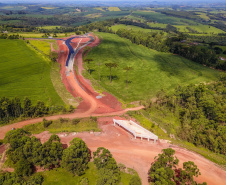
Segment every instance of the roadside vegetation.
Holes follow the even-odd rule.
[[[42,122],[25,126],[26,127],[23,127],[24,130],[33,134],[38,134],[44,131],[49,131],[50,133],[54,133],[54,134],[62,132],[77,132],[92,131],[97,132],[101,131],[98,127],[97,118],[95,117],[91,117],[89,118],[75,119],[69,120],[71,119],[65,119],[61,118],[58,120],[49,121],[44,119],[43,120]]]

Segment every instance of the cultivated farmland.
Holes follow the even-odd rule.
[[[61,99],[56,92],[52,84],[50,76],[50,64],[41,57],[34,51],[27,46],[24,41],[20,40],[1,40],[0,49],[0,59],[1,57],[0,66],[0,96],[3,97],[3,96],[11,98],[16,97],[23,99],[27,97],[34,102],[38,100],[43,101],[49,105],[65,105]]]

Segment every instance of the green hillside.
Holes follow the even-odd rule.
[[[113,34],[103,33],[97,33],[103,38],[103,42],[99,46],[95,48],[88,54],[88,58],[93,58],[95,62],[91,62],[90,67],[92,72],[91,74],[92,78],[91,78],[86,71],[86,76],[92,79],[98,80],[99,78],[99,72],[97,63],[101,63],[100,70],[101,68],[101,86],[118,97],[128,102],[138,100],[155,97],[158,91],[164,89],[168,92],[174,90],[176,86],[181,85],[183,86],[191,83],[208,82],[216,80],[220,73],[217,71],[193,62],[179,56],[167,53],[163,53],[133,44],[128,40]],[[111,84],[109,81],[109,69],[103,64],[115,61],[118,65],[117,69],[112,68],[112,72],[113,80]],[[131,66],[134,70],[129,71],[129,87],[126,89],[126,71],[122,69],[127,66]]]
[[[34,102],[38,100],[43,101],[49,105],[65,105],[61,99],[56,92],[52,84],[50,76],[50,64],[48,63],[27,46],[24,41],[20,40],[1,40],[0,45],[0,81],[0,97],[4,96],[9,98],[18,97],[23,100],[26,96]]]

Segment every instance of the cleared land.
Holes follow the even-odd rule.
[[[34,103],[38,100],[43,101],[49,105],[65,105],[61,99],[56,92],[52,84],[50,76],[50,64],[37,54],[25,44],[25,42],[21,40],[1,40],[0,49],[0,56],[1,60],[0,63],[0,96],[3,96],[11,98],[14,97],[18,97],[22,99],[22,100],[26,97],[30,98]]]
[[[87,71],[85,75],[93,81],[98,81],[99,77],[99,67],[96,63],[101,63],[100,69],[101,79],[100,85],[117,97],[127,102],[155,97],[157,92],[164,88],[167,91],[172,91],[177,85],[187,85],[191,83],[210,82],[216,80],[220,73],[220,72],[198,64],[179,56],[167,53],[163,53],[133,44],[128,40],[113,34],[103,33],[97,33],[103,37],[103,41],[99,46],[95,48],[88,54],[88,58],[95,59],[90,65],[92,72],[90,77]],[[110,84],[109,78],[110,70],[104,64],[110,62],[114,62],[118,63],[118,68],[112,68],[112,74],[113,80]],[[127,66],[131,66],[134,70],[129,71],[129,86],[126,88],[127,75],[125,70],[122,69]]]

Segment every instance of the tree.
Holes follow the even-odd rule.
[[[17,175],[22,176],[30,176],[32,173],[32,167],[31,163],[27,160],[26,159],[22,159],[20,160],[16,163],[15,172]]]
[[[115,160],[109,150],[108,150],[103,147],[99,147],[96,152],[92,153],[94,154],[94,163],[96,166],[98,170],[98,176],[97,185],[107,184],[111,185],[112,184],[116,184],[121,181],[119,180],[121,179],[120,172],[119,168]]]
[[[163,153],[157,155],[159,156],[155,157],[155,161],[153,162],[151,167],[149,171],[149,181],[157,185],[186,185],[198,185],[196,184],[198,183],[193,180],[193,176],[198,177],[199,174],[200,176],[200,173],[197,167],[194,163],[194,162],[189,161],[183,163],[183,170],[179,168],[178,167],[179,160],[174,156],[175,152],[173,149],[169,148],[167,149],[163,149]],[[203,185],[207,184],[203,183]]]
[[[134,175],[134,177],[133,175],[129,182],[129,185],[142,185],[141,180],[138,175]]]
[[[104,148],[105,147],[99,147],[96,152],[93,152],[94,163],[97,167],[99,169],[105,167],[109,161],[112,157],[112,155],[109,150]]]
[[[90,74],[91,74],[90,65],[90,64],[93,60],[94,59],[90,59],[88,58],[83,61],[85,62],[89,65],[87,65],[89,73]]]
[[[128,71],[132,70],[133,68],[128,66],[123,69],[127,71],[127,89],[128,87]]]
[[[105,63],[106,67],[108,67],[110,70],[110,84],[112,82],[111,75],[111,68],[117,68],[118,66],[118,64],[116,63]]]
[[[64,150],[62,160],[62,166],[74,174],[78,175],[82,175],[88,167],[88,163],[90,160],[90,155],[89,150],[86,144],[82,139],[78,138],[74,138],[70,143],[70,147]]]
[[[59,136],[55,135],[51,135],[50,139],[45,143],[42,145],[41,158],[41,166],[45,166],[44,167],[49,169],[54,167],[56,166],[60,166],[60,162],[62,158],[63,151],[62,142],[61,144]]]

